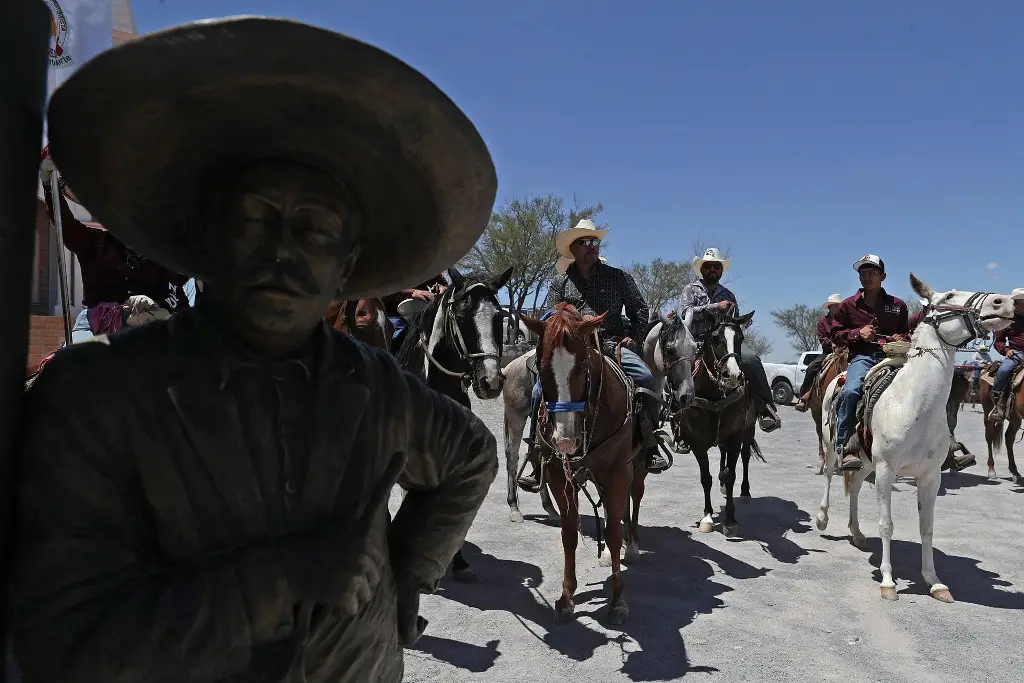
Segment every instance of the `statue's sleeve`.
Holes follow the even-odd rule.
[[[405,384],[406,405],[398,419],[404,426],[407,466],[397,483],[408,492],[393,522],[390,532],[391,561],[397,569],[409,572],[426,584],[433,585],[444,575],[448,565],[463,542],[498,470],[496,439],[480,418],[454,401],[426,387],[418,378],[404,372],[396,380]]]
[[[17,493],[19,543],[15,560],[12,596],[14,654],[27,680],[69,683],[147,683],[157,680],[195,683],[220,681],[245,669],[255,647],[285,638],[292,630],[293,603],[276,549],[272,545],[244,546],[186,564],[176,563],[162,553],[150,499],[160,492],[144,491],[133,455],[132,433],[119,428],[118,414],[128,414],[132,407],[88,398],[90,392],[103,397],[103,380],[120,387],[116,376],[82,371],[59,353],[44,370],[26,398]],[[152,461],[173,462],[173,458],[153,454]]]

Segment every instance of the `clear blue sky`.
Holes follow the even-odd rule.
[[[887,261],[889,291],[908,299],[910,269],[939,289],[1007,290],[1024,286],[1024,91],[1024,1],[859,1],[777,0],[762,2],[559,0],[419,0],[334,3],[326,0],[133,0],[140,33],[191,20],[244,13],[291,17],[349,34],[389,50],[428,75],[465,110],[484,135],[499,171],[499,199],[551,193],[606,205],[602,218],[613,227],[607,255],[613,264],[662,257],[689,260],[694,237],[731,248],[733,290],[776,343],[775,360],[794,355],[768,312],[799,302],[818,304],[834,291],[850,296],[858,285],[850,264],[864,252],[878,253]]]

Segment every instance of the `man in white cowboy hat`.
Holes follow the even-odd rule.
[[[403,676],[403,646],[414,642],[426,624],[418,614],[420,587],[437,583],[460,546],[497,472],[496,441],[480,419],[400,370],[389,354],[351,341],[321,322],[328,301],[382,296],[434,276],[471,248],[487,224],[496,191],[496,175],[486,145],[465,115],[425,76],[377,47],[294,21],[250,17],[197,22],[147,35],[100,54],[79,68],[53,95],[48,110],[49,137],[57,165],[98,220],[127,245],[171,270],[204,282],[202,306],[94,343],[70,347],[56,354],[27,394],[19,458],[17,551],[11,595],[13,650],[27,681],[189,681],[247,683],[267,681],[400,682]],[[396,480],[408,493],[392,521],[386,504]]]
[[[556,274],[550,283],[544,306],[549,310],[559,303],[567,302],[585,315],[608,314],[601,328],[602,339],[607,349],[621,343],[621,367],[633,380],[639,389],[639,399],[646,410],[640,413],[641,427],[649,471],[659,474],[671,465],[660,452],[654,430],[659,423],[660,403],[655,394],[656,385],[650,370],[635,350],[636,341],[643,342],[648,331],[649,308],[631,275],[606,263],[600,255],[600,244],[608,233],[608,229],[598,229],[590,219],[583,219],[573,228],[563,231],[556,236],[556,248],[561,258],[556,263]],[[536,434],[536,420],[540,397],[539,379],[533,391],[533,407],[527,444],[532,447]],[[539,485],[536,472],[520,477],[521,484],[532,491]],[[629,326],[623,320],[623,308],[628,316]]]
[[[831,329],[831,338],[835,346],[848,346],[850,356],[845,382],[839,396],[835,448],[841,460],[841,469],[856,470],[863,466],[860,456],[859,441],[854,430],[857,406],[863,393],[863,381],[869,370],[880,362],[884,357],[878,337],[907,337],[910,333],[909,310],[904,301],[887,293],[881,284],[886,278],[884,261],[876,254],[866,254],[853,264],[862,285],[857,294],[844,300],[834,314]]]
[[[730,266],[730,260],[725,257],[718,248],[710,247],[700,256],[695,256],[692,261],[692,267],[698,279],[685,286],[681,294],[680,316],[692,311],[692,327],[695,338],[702,338],[719,312],[738,307],[737,297],[719,281]],[[767,377],[760,357],[748,349],[741,348],[740,366],[759,400],[759,424],[762,430],[768,432],[778,429],[781,425]]]
[[[830,335],[830,330],[834,312],[842,301],[842,296],[838,293],[831,294],[821,307],[827,312],[818,319],[816,327],[816,333],[823,352],[807,367],[803,381],[799,391],[799,400],[794,409],[800,412],[806,411],[811,388],[825,360],[834,350]]]
[[[1013,321],[1009,327],[995,334],[995,348],[1004,358],[994,378],[992,396],[993,408],[989,415],[990,423],[998,425],[1006,418],[1005,403],[1005,393],[1017,369],[1024,361],[1024,288],[1013,289],[1012,296],[1015,302],[1015,315]]]

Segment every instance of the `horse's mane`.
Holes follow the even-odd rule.
[[[562,302],[554,305],[552,315],[547,319],[544,331],[544,337],[541,341],[541,346],[545,357],[539,360],[543,363],[549,360],[555,346],[564,346],[560,343],[554,344],[555,340],[559,340],[566,336],[574,345],[584,346],[586,341],[580,332],[579,327],[584,318],[575,307],[568,303]]]

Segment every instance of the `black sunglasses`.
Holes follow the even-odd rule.
[[[601,245],[601,240],[595,237],[585,238],[576,239],[573,244],[578,245],[584,247],[592,247]]]

